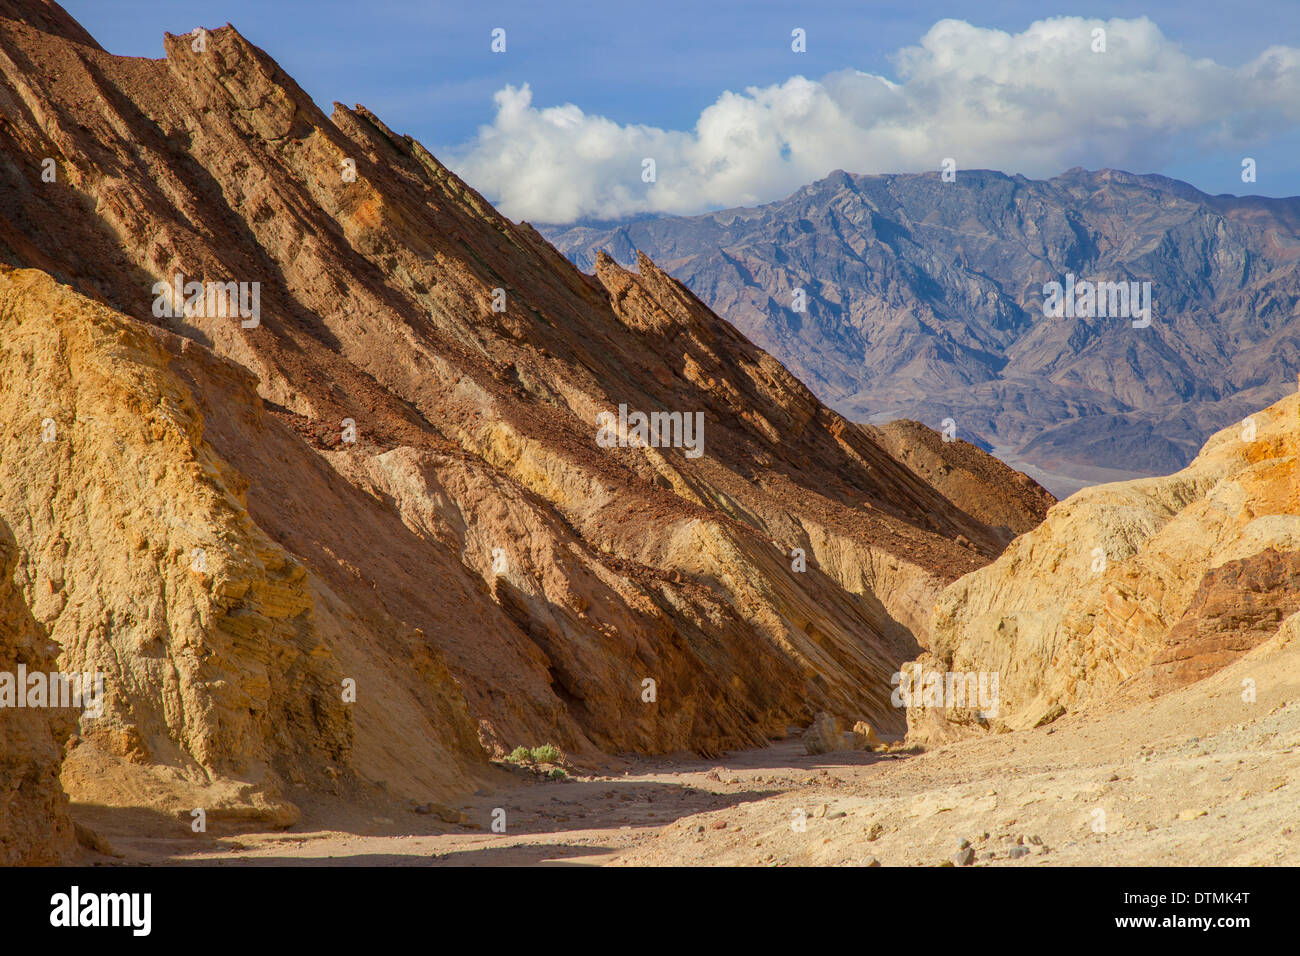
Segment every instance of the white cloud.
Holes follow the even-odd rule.
[[[778,85],[725,93],[702,112],[691,132],[622,124],[583,112],[577,105],[535,108],[529,86],[499,90],[495,120],[453,154],[453,168],[513,218],[559,223],[585,217],[614,218],[642,212],[688,213],[779,198],[839,167],[859,173],[934,170],[949,156],[962,168],[989,168],[1047,177],[1073,165],[1157,168],[1188,144],[1221,145],[1247,140],[1300,123],[1300,49],[1274,46],[1240,69],[1190,57],[1146,18],[1107,21],[1065,17],[1039,21],[1015,35],[954,20],[939,21],[913,46],[895,55],[898,81],[849,69],[815,80],[795,76]],[[642,183],[642,161],[646,156],[656,160],[657,182]],[[1106,30],[1106,52],[1092,52],[1094,28]]]

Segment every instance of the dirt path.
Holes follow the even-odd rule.
[[[76,813],[110,840],[123,863],[172,863],[463,866],[562,864],[637,865],[944,865],[969,841],[975,865],[1300,864],[1300,647],[1274,640],[1228,669],[1194,686],[1105,715],[1065,717],[1050,727],[956,743],[924,753],[807,755],[797,740],[729,755],[723,761],[638,759],[626,772],[531,783],[474,798],[442,811],[462,825],[396,807],[356,811],[323,827],[227,836],[190,834],[184,827],[110,829],[86,807]],[[504,809],[506,832],[492,832],[493,813]],[[1242,699],[1245,680],[1255,681],[1255,701]]]

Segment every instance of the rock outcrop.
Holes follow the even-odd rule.
[[[15,526],[17,575],[32,618],[59,650],[60,670],[104,676],[103,713],[81,718],[77,742],[68,755],[63,779],[73,797],[114,805],[140,802],[179,816],[201,806],[211,817],[291,823],[298,813],[290,792],[294,785],[333,790],[357,767],[384,781],[404,763],[408,786],[444,792],[475,779],[477,735],[458,688],[438,656],[409,629],[343,598],[256,524],[247,507],[249,481],[208,442],[206,422],[215,422],[226,450],[243,449],[239,464],[251,474],[256,456],[270,455],[302,505],[355,512],[366,497],[333,478],[328,467],[285,426],[263,412],[250,374],[177,336],[132,320],[72,292],[41,271],[0,268],[0,513]],[[378,754],[421,725],[428,739],[383,770]],[[356,707],[345,700],[345,677],[358,683]],[[366,753],[354,759],[355,740],[367,740]]]
[[[1091,487],[1053,507],[1041,526],[1017,538],[997,561],[956,581],[939,596],[932,623],[930,667],[944,671],[998,673],[1000,678],[999,714],[984,726],[1018,729],[1047,723],[1070,711],[1162,693],[1210,675],[1269,638],[1300,606],[1300,399],[1294,394],[1213,436],[1190,466],[1174,475]],[[934,710],[909,713],[913,738],[934,737]],[[970,727],[978,723],[964,713],[953,716]]]
[[[16,697],[4,701],[0,716],[0,866],[60,864],[66,862],[73,848],[73,825],[59,777],[64,745],[76,722],[76,711],[60,707],[19,707]],[[48,675],[55,671],[55,646],[35,619],[14,579],[19,553],[10,529],[0,521],[0,677],[7,685],[0,697],[26,693],[26,676],[32,674]]]
[[[968,442],[953,435],[946,437],[918,422],[901,419],[868,429],[884,448],[927,481],[950,501],[1000,532],[1008,543],[1015,537],[1038,526],[1056,500],[1048,491],[1027,475],[1017,471]]]

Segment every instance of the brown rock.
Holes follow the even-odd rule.
[[[887,746],[877,735],[872,727],[866,721],[859,721],[854,724],[853,731],[855,741],[862,749],[876,750],[883,749]]]

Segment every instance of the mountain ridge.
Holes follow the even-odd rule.
[[[1055,478],[1058,496],[1089,482],[1091,469],[1111,469],[1115,475],[1163,473],[1184,466],[1211,432],[1284,395],[1300,361],[1300,277],[1300,198],[1214,197],[1165,176],[1073,169],[1047,181],[982,170],[963,170],[948,184],[937,173],[857,175],[838,170],[776,202],[685,217],[664,216],[618,226],[540,227],[580,267],[602,248],[626,265],[640,248],[810,384],[817,395],[854,420],[877,423],[913,417],[936,429],[951,417],[962,434]],[[1071,274],[1100,281],[1150,280],[1154,296],[1154,329],[1126,330],[1110,318],[1044,319],[1042,286]],[[795,290],[806,294],[806,312],[794,309]]]

